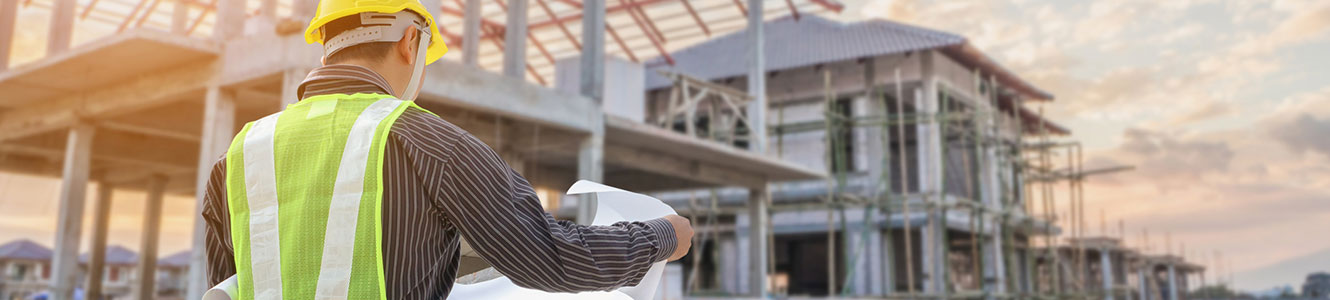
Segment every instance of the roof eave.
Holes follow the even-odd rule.
[[[992,59],[968,42],[942,48],[943,52],[951,54],[957,59],[974,65],[983,70],[995,75],[1000,82],[1025,96],[1026,100],[1043,101],[1053,101],[1055,97],[1051,94],[1042,90],[1021,78]]]

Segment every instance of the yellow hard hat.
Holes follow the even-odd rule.
[[[392,14],[406,10],[417,14],[428,24],[430,36],[430,43],[427,49],[425,63],[429,64],[441,58],[448,50],[441,34],[433,17],[418,0],[321,0],[313,18],[305,32],[306,43],[323,43],[325,39],[323,27],[334,20],[363,13],[373,13]]]

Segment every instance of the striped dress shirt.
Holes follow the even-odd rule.
[[[404,112],[389,130],[384,161],[384,195],[382,199],[382,248],[387,295],[391,299],[446,299],[457,275],[459,260],[459,239],[464,237],[485,260],[519,286],[554,292],[602,291],[637,285],[652,263],[666,259],[677,247],[673,227],[664,218],[641,222],[622,222],[609,226],[586,226],[555,219],[543,209],[530,183],[501,160],[493,150],[462,129],[426,111],[412,108]],[[207,186],[202,214],[207,224],[206,237],[209,282],[214,286],[236,273],[225,184],[226,162],[224,157],[213,166]],[[382,77],[367,68],[350,65],[331,65],[314,69],[298,89],[302,99],[314,95],[367,93],[392,94],[392,88]]]

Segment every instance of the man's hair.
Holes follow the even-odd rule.
[[[353,60],[362,60],[377,64],[382,63],[384,59],[393,48],[395,44],[394,42],[371,42],[346,47],[329,56],[325,60],[325,64],[338,64]],[[332,21],[324,26],[324,41],[325,45],[330,40],[345,31],[361,27],[360,17],[357,13],[349,16],[343,17]]]

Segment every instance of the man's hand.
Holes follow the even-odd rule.
[[[688,253],[691,247],[691,243],[694,233],[691,225],[688,219],[678,215],[668,215],[663,218],[670,222],[673,227],[677,240],[677,245],[674,251],[666,261],[674,261],[680,259]]]

